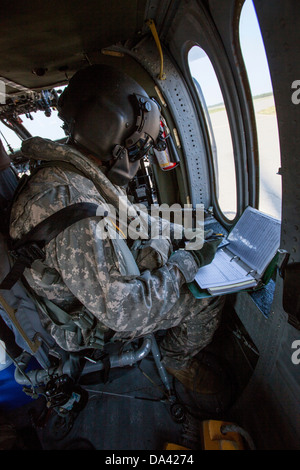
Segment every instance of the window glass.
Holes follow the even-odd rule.
[[[231,221],[236,215],[236,181],[234,157],[230,128],[227,114],[222,93],[215,71],[209,58],[203,49],[198,46],[194,46],[189,50],[188,59],[190,69],[206,119],[213,155],[217,194],[219,205],[225,216]]]
[[[22,115],[20,117],[25,128],[29,131],[32,136],[38,136],[49,139],[54,140],[60,139],[65,137],[65,134],[61,126],[63,125],[63,121],[58,118],[58,113],[56,110],[52,110],[51,115],[49,117],[45,115],[44,111],[39,111],[31,113],[30,115],[32,119]]]
[[[1,122],[0,123],[0,138],[8,154],[11,154],[20,149],[22,141],[21,140],[15,133],[13,130],[9,129],[6,125]]]
[[[260,29],[252,0],[246,0],[243,6],[240,18],[239,32],[241,48],[247,72],[251,90],[256,119],[259,151],[260,177],[260,187],[259,210],[280,219],[281,217],[281,177],[277,174],[280,167],[280,152],[277,119],[272,84],[269,71],[268,64]]]
[[[46,116],[44,111],[40,110],[26,114],[19,115],[20,123],[29,131],[32,136],[38,136],[53,140],[58,140],[66,137],[65,133],[62,128],[63,122],[62,120],[58,118],[58,113],[55,109],[51,109],[51,116]],[[0,137],[8,153],[12,153],[11,150],[15,151],[20,149],[22,141],[13,131],[0,121]],[[59,87],[55,89],[59,93],[63,91],[65,87]]]

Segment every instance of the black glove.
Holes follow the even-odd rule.
[[[203,246],[201,249],[197,250],[189,250],[189,251],[193,256],[197,263],[199,268],[209,264],[211,263],[214,257],[218,247],[222,240],[220,239],[212,239],[214,240],[210,240],[204,241]]]

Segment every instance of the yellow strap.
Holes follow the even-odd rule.
[[[159,38],[154,21],[152,19],[148,19],[150,20],[147,20],[147,24],[149,27],[151,31],[157,46],[160,56],[160,61],[161,61],[159,78],[160,80],[164,80],[166,79],[166,75],[163,71],[163,53],[161,45]]]

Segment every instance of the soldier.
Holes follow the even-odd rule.
[[[0,141],[0,212],[1,216],[0,225],[0,252],[1,256],[0,279],[5,276],[2,272],[5,268],[7,253],[6,255],[5,237],[7,228],[4,222],[5,218],[5,214],[7,210],[18,182],[17,176],[11,166],[11,160],[7,154],[1,139]],[[3,299],[0,292],[0,339],[5,343],[6,349],[10,356],[17,357],[22,351],[16,343],[14,335],[3,319],[5,312],[2,306]],[[7,264],[9,267],[8,258],[7,260]]]
[[[217,246],[206,242],[201,250],[174,250],[171,235],[154,241],[148,240],[140,244],[134,264],[130,258],[132,242],[126,238],[126,244],[120,245],[118,240],[107,236],[107,225],[99,223],[98,217],[90,217],[77,222],[62,232],[45,247],[45,259],[38,269],[26,269],[26,281],[39,296],[49,299],[71,315],[80,308],[92,315],[106,338],[126,340],[160,330],[168,330],[160,345],[163,363],[169,371],[189,385],[194,386],[194,377],[200,377],[200,367],[193,358],[202,349],[209,344],[219,324],[222,307],[224,302],[222,298],[211,297],[200,300],[194,299],[186,284],[191,282],[200,267],[212,261]],[[93,65],[76,73],[60,97],[58,109],[68,137],[66,145],[35,137],[23,142],[22,150],[31,160],[55,162],[55,166],[43,167],[33,175],[17,198],[12,209],[10,232],[12,238],[18,239],[41,221],[61,209],[76,202],[93,202],[104,208],[114,207],[120,212],[120,199],[125,206],[131,222],[137,214],[136,209],[124,196],[124,187],[135,175],[139,167],[139,160],[159,141],[160,113],[158,106],[132,78],[110,67],[99,65]],[[78,345],[78,336],[45,318],[44,322],[48,330],[62,348],[75,351],[87,346],[89,337],[84,332]]]

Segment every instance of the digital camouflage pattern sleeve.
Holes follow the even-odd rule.
[[[118,257],[110,240],[105,236],[97,218],[89,218],[78,222],[65,230],[47,245],[44,269],[27,271],[27,278],[33,289],[40,295],[45,296],[65,309],[78,299],[104,325],[117,332],[132,333],[136,335],[143,335],[155,329],[164,329],[176,325],[180,320],[181,286],[193,279],[198,269],[193,257],[189,252],[176,252],[162,267],[152,271],[145,269],[139,276],[129,277],[121,274]],[[14,238],[18,238],[33,226],[63,207],[78,202],[94,202],[102,204],[97,191],[92,182],[83,176],[56,168],[48,168],[39,171],[32,181],[20,196],[13,210],[11,234]]]

